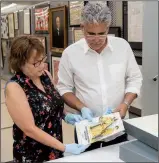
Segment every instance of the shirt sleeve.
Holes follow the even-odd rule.
[[[74,87],[73,74],[71,67],[71,66],[68,54],[64,51],[61,58],[59,66],[58,77],[58,82],[56,87],[59,92],[61,96],[68,92],[73,92]]]
[[[127,65],[126,78],[126,86],[125,93],[129,93],[128,92],[132,93],[136,93],[138,97],[140,94],[140,92],[142,84],[142,80],[143,80],[141,72],[139,66],[136,61],[134,54],[129,44],[128,43],[127,52],[126,50],[128,57]]]

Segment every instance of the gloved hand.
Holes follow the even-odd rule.
[[[108,107],[105,112],[104,115],[107,115],[113,113],[113,111],[112,107]]]
[[[93,117],[93,112],[88,108],[87,107],[83,107],[81,110],[82,117],[85,119],[88,119],[89,121],[93,121],[92,120],[94,116]]]
[[[84,119],[81,117],[81,115],[69,113],[67,113],[64,119],[66,123],[72,124],[73,125],[77,122],[79,122]]]
[[[65,147],[65,152],[70,153],[77,155],[85,151],[88,147],[88,145],[86,146],[87,145],[74,144],[76,143],[72,144],[66,144]]]

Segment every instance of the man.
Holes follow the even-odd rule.
[[[60,63],[58,76],[59,80],[57,87],[60,93],[65,101],[67,105],[81,112],[81,116],[85,119],[91,120],[94,116],[100,116],[104,114],[107,108],[111,107],[113,112],[119,112],[122,118],[124,118],[128,112],[127,112],[130,105],[136,97],[140,94],[140,90],[142,83],[142,76],[140,70],[138,66],[131,48],[127,41],[121,38],[110,36],[108,36],[109,27],[111,22],[111,14],[109,9],[104,3],[100,2],[89,2],[84,8],[82,12],[82,26],[85,38],[80,40],[66,48],[63,53]],[[123,133],[112,140],[106,140],[99,142],[94,143],[90,146],[88,150],[94,149],[103,146],[119,143],[127,140],[127,133]],[[68,121],[69,123],[69,116]]]
[[[53,36],[53,47],[60,48],[64,48],[64,33],[62,28],[61,30],[61,26],[60,17],[56,17],[56,28],[52,30],[54,31]]]

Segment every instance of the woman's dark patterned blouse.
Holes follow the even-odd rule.
[[[40,77],[42,85],[43,85],[45,92],[37,88],[34,84],[31,79],[30,79],[25,75],[21,72],[20,73],[16,73],[11,79],[10,81],[15,82],[16,82],[21,86],[25,93],[33,115],[34,117],[35,122],[36,126],[61,142],[63,142],[62,137],[62,119],[63,115],[64,103],[61,97],[54,87],[49,77],[46,72]],[[13,146],[13,152],[14,162],[41,162],[56,159],[62,157],[63,157],[63,153],[53,148],[44,145],[32,139],[25,135],[23,131],[15,124],[13,126],[13,137],[14,141]]]

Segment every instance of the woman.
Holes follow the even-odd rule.
[[[16,72],[15,74],[7,84],[5,92],[6,92],[6,104],[9,112],[14,122],[13,129],[13,137],[14,141],[13,146],[13,150],[14,162],[41,162],[55,159],[63,157],[63,152],[69,152],[73,154],[79,154],[84,151],[87,147],[77,144],[68,144],[64,145],[62,142],[62,117],[68,123],[74,124],[76,122],[82,119],[80,115],[68,114],[65,117],[64,107],[64,103],[58,92],[55,89],[51,77],[50,73],[48,71],[44,71],[46,56],[44,53],[44,48],[41,42],[36,38],[32,36],[20,36],[15,39],[12,44],[10,54],[9,61],[9,65],[12,70]]]

